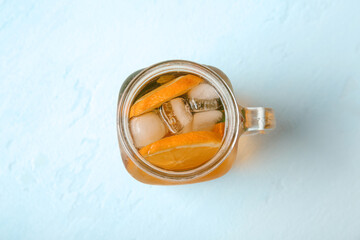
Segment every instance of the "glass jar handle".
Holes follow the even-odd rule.
[[[246,107],[242,108],[242,113],[244,117],[244,130],[245,130],[244,134],[255,134],[259,133],[264,134],[266,129],[267,130],[274,129],[276,124],[274,112],[272,108],[256,107]]]

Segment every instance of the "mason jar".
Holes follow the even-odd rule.
[[[132,177],[139,181],[147,184],[168,185],[195,183],[214,179],[222,176],[228,172],[232,166],[237,156],[238,142],[240,136],[245,135],[259,133],[263,133],[267,130],[275,127],[275,120],[272,108],[254,107],[244,107],[237,103],[231,84],[227,76],[220,70],[214,67],[183,60],[171,60],[162,62],[140,70],[136,71],[127,78],[122,85],[119,93],[117,109],[117,132],[122,161],[125,167]],[[193,169],[178,171],[167,170],[154,165],[141,156],[133,143],[132,137],[129,126],[129,116],[130,108],[135,98],[142,89],[152,80],[160,76],[174,72],[189,73],[202,78],[209,82],[217,91],[223,104],[225,116],[225,126],[222,144],[217,153],[207,162]]]

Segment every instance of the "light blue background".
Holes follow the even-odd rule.
[[[51,1],[40,0],[14,1],[0,1],[0,239],[282,239],[360,239],[360,1],[353,0],[269,1],[117,1],[73,0]],[[275,108],[278,122],[277,129],[268,135],[243,137],[240,143],[238,158],[232,170],[225,176],[217,180],[193,185],[169,187],[144,185],[131,178],[122,165],[117,142],[115,120],[118,91],[124,79],[135,70],[167,59],[184,59],[215,66],[223,70],[232,81],[239,103],[248,106],[266,106]]]

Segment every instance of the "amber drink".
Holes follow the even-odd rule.
[[[122,159],[127,170],[134,178],[144,183],[165,185],[193,183],[213,179],[224,175],[231,167],[236,157],[238,137],[244,133],[253,132],[261,132],[274,127],[273,110],[266,108],[245,108],[238,105],[232,92],[232,88],[226,75],[216,68],[202,65],[187,61],[175,60],[160,63],[145,69],[140,70],[129,76],[120,90],[117,115],[118,136]]]

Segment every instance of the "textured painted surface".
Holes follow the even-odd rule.
[[[121,1],[66,0],[58,1],[31,0],[27,1],[0,1],[0,239],[274,239],[360,239],[360,13],[360,2],[355,0],[271,1]],[[240,103],[250,106],[271,106],[276,110],[279,127],[269,135],[242,138],[237,162],[229,174],[218,180],[193,185],[170,187],[150,186],[139,183],[130,177],[122,166],[116,137],[115,116],[118,91],[124,79],[135,70],[166,59],[186,59],[215,66],[223,70],[232,81]]]

